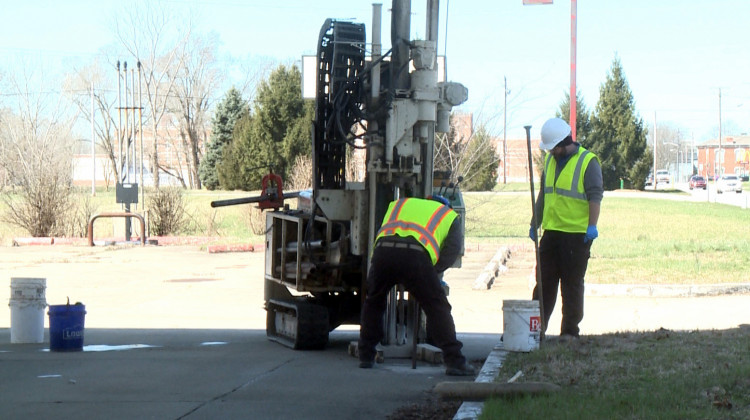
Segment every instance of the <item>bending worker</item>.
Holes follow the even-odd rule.
[[[360,337],[358,345],[360,368],[372,368],[376,354],[376,345],[383,339],[383,315],[386,308],[388,292],[397,284],[402,284],[409,293],[414,296],[426,314],[428,334],[443,352],[447,375],[462,376],[475,376],[475,370],[466,360],[461,351],[463,344],[457,340],[454,321],[451,314],[451,306],[441,285],[439,275],[453,264],[460,254],[463,238],[458,214],[450,208],[448,200],[441,196],[435,196],[431,199],[407,198],[391,202],[376,237],[367,279],[367,292],[362,311]]]
[[[597,225],[603,193],[603,180],[599,158],[572,139],[570,126],[561,118],[552,118],[545,122],[541,130],[540,148],[547,151],[536,208],[536,223],[540,223],[543,233],[539,246],[539,267],[543,294],[544,324],[546,328],[554,308],[559,285],[562,299],[562,310],[561,337],[579,337],[579,324],[583,317],[584,301],[584,280],[592,243],[598,236]],[[529,235],[535,241],[538,227],[532,219]],[[538,284],[533,291],[533,299],[538,299]]]

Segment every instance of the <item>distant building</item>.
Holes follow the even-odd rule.
[[[507,139],[504,144],[502,137],[492,137],[491,142],[495,151],[495,154],[498,159],[497,176],[497,182],[501,184],[505,182],[528,182],[529,178],[528,161],[528,151],[526,139]],[[472,113],[453,113],[451,122],[456,134],[459,139],[468,140],[474,132]],[[534,156],[532,164],[535,168],[536,177],[539,177],[539,171],[536,171],[536,160],[541,153],[538,147],[539,140],[532,139],[532,152]]]
[[[750,174],[750,136],[746,135],[740,136],[729,136],[722,138],[721,145],[718,140],[713,140],[700,144],[696,145],[697,151],[697,170],[698,174],[708,177],[715,177],[727,173],[745,176]]]
[[[526,139],[506,139],[505,145],[502,137],[494,137],[493,142],[499,160],[498,167],[498,183],[509,182],[529,182],[528,147]],[[540,175],[541,169],[537,168],[539,157],[542,153],[538,146],[540,140],[532,138],[531,142],[532,158],[532,164],[536,180]]]

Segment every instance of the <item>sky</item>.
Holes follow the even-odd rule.
[[[746,21],[750,13],[750,0],[577,0],[577,86],[589,111],[595,110],[599,95],[615,57],[619,58],[634,99],[636,112],[648,127],[667,125],[679,130],[686,141],[702,142],[717,137],[721,114],[722,136],[750,133],[750,26]],[[447,56],[447,79],[464,84],[469,90],[469,101],[454,110],[473,113],[475,124],[484,124],[495,135],[501,136],[504,124],[504,85],[507,80],[507,138],[525,138],[523,126],[531,125],[535,138],[543,122],[557,111],[570,85],[571,0],[555,0],[553,5],[524,6],[521,0],[441,0],[438,52]],[[228,67],[239,60],[248,63],[298,63],[303,55],[315,54],[320,27],[327,18],[366,23],[367,41],[371,42],[372,0],[342,0],[320,1],[298,0],[261,1],[249,0],[165,0],[163,5],[176,15],[192,15],[200,32],[216,34],[220,42],[220,58]],[[111,24],[119,11],[141,1],[87,0],[0,0],[0,77],[16,62],[32,59],[43,64],[47,72],[61,77],[66,71],[93,61],[105,46],[115,43]],[[411,31],[414,39],[425,38],[425,0],[413,0]],[[390,1],[383,2],[382,42],[386,51],[390,46]],[[242,76],[235,67],[219,96]],[[0,90],[0,107],[5,98]]]

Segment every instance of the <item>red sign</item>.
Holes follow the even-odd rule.
[[[531,316],[530,319],[530,331],[533,332],[539,331],[541,327],[541,320],[540,316]]]
[[[544,4],[553,4],[553,0],[523,0],[523,5],[527,5]]]

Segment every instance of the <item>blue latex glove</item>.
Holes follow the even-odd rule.
[[[596,226],[594,225],[590,225],[587,229],[584,239],[584,243],[591,242],[598,237],[598,231]]]
[[[529,234],[529,238],[534,241],[536,241],[537,235],[537,229],[536,229],[532,226],[530,226]]]

